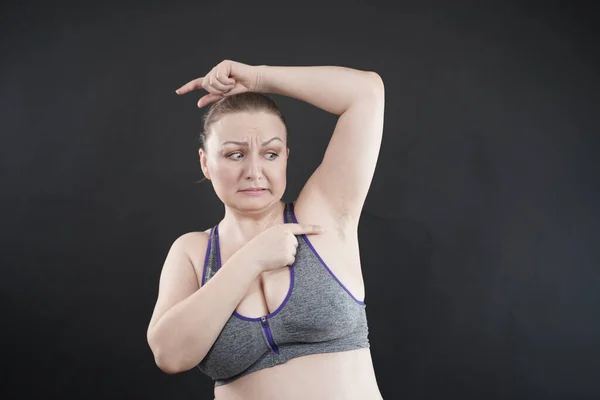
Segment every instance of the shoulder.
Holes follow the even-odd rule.
[[[174,240],[173,246],[174,245],[180,246],[186,249],[190,246],[192,250],[198,243],[207,243],[209,238],[210,233],[210,229],[204,231],[198,231],[188,232],[183,234]]]
[[[201,276],[208,244],[210,237],[210,232],[211,228],[204,231],[200,231],[188,232],[181,235],[174,240],[172,247],[177,249],[177,250],[186,254],[197,272],[197,276]]]

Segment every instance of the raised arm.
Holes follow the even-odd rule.
[[[353,220],[357,225],[374,173],[382,140],[384,116],[385,96],[383,81],[377,73],[336,66],[253,66],[225,59],[205,76],[188,82],[177,90],[177,94],[184,94],[197,89],[207,89],[210,93],[199,99],[198,106],[203,107],[223,97],[247,91],[252,91],[278,94],[298,99],[339,116],[336,126],[321,163],[307,182],[304,189],[320,194],[324,203],[329,204],[334,215],[341,215],[346,223]]]
[[[284,95],[304,101],[321,109],[339,116],[336,126],[322,161],[305,185],[305,190],[319,192],[325,203],[329,204],[334,215],[342,215],[345,221],[353,221],[357,225],[374,173],[381,145],[383,129],[385,96],[383,81],[375,72],[363,71],[337,66],[292,67],[258,66],[257,91]]]

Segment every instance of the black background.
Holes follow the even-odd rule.
[[[221,219],[224,211],[209,182],[193,183],[203,177],[198,163],[197,136],[203,111],[195,107],[201,92],[178,97],[174,90],[226,58],[254,65],[339,65],[379,72],[386,84],[386,116],[381,154],[359,228],[372,352],[380,389],[385,399],[600,399],[600,211],[598,6],[593,2],[480,2],[391,2],[387,5],[363,2],[337,4],[228,2],[78,4],[17,2],[2,4],[0,25],[2,61],[0,79],[2,241],[0,291],[3,390],[15,399],[31,396],[48,399],[212,399],[212,382],[197,370],[169,376],[157,369],[145,335],[156,297],[161,266],[172,241],[185,232],[208,229]],[[298,100],[274,96],[291,126],[286,202],[294,199],[322,157],[336,118]]]

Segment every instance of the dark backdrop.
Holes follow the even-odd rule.
[[[598,8],[593,2],[416,2],[340,3],[337,7],[313,4],[193,2],[167,5],[159,2],[70,5],[55,3],[3,3],[0,24],[2,64],[0,77],[2,250],[0,288],[3,388],[16,400],[31,395],[49,399],[212,399],[211,382],[197,370],[169,376],[157,368],[144,336],[156,298],[159,273],[170,245],[180,234],[216,225],[224,211],[209,182],[193,183],[202,177],[196,151],[202,113],[195,105],[200,93],[178,97],[173,90],[227,58],[255,65],[340,65],[379,72],[386,85],[386,113],[383,146],[359,230],[372,349],[378,381],[385,399],[588,399],[600,397],[600,227],[600,184]],[[320,160],[335,124],[335,117],[297,100],[274,96],[290,123],[292,152],[285,200],[293,200]]]

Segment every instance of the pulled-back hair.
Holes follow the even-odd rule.
[[[203,126],[199,136],[199,148],[206,151],[205,144],[208,137],[210,126],[226,115],[241,112],[264,112],[271,113],[279,118],[285,126],[288,145],[289,145],[289,134],[287,125],[283,115],[274,101],[266,95],[258,92],[245,92],[225,97],[216,102],[211,104],[208,110],[202,118]],[[199,182],[204,182],[205,178]]]
[[[271,113],[279,118],[285,126],[287,135],[288,128],[284,117],[278,107],[272,99],[266,95],[256,92],[245,92],[226,97],[210,105],[208,110],[202,119],[203,123],[203,128],[199,136],[200,148],[206,151],[204,147],[206,141],[210,126],[226,115],[239,112],[266,112]]]

